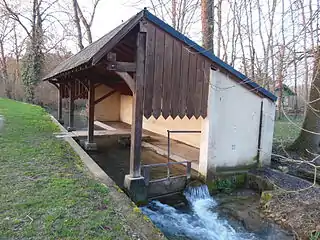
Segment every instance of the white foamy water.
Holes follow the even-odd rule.
[[[215,200],[210,196],[207,186],[203,184],[203,186],[188,188],[184,193],[185,196],[189,203],[191,209],[187,211],[179,210],[165,204],[163,204],[158,201],[154,201],[149,204],[149,206],[142,208],[143,213],[148,216],[159,229],[168,237],[172,237],[193,240],[246,240],[250,239],[254,240],[259,239],[253,234],[245,232],[238,232],[225,220],[218,218],[218,214],[214,210],[214,208],[217,204]]]

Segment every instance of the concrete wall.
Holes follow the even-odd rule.
[[[260,120],[261,106],[262,98],[253,93],[244,87],[237,83],[221,72],[211,70],[209,97],[208,95],[208,117],[204,120],[202,129],[203,133],[201,137],[200,160],[199,168],[201,173],[206,176],[208,172],[212,172],[227,169],[238,168],[257,163]],[[266,137],[271,138],[266,145],[270,146],[270,141],[272,142],[273,129],[269,123],[268,131],[272,132]],[[272,107],[275,104],[266,99],[266,100]],[[267,151],[272,150],[268,147]]]
[[[117,92],[110,96],[99,103],[95,105],[95,120],[102,121],[119,121],[120,119],[120,94],[121,93]],[[95,98],[96,100],[103,96],[109,92],[113,91],[114,90],[104,85],[99,85],[95,90]]]
[[[261,132],[260,152],[259,157],[259,163],[263,164],[264,165],[269,165],[271,162],[271,156],[272,150],[273,138],[275,119],[276,106],[274,103],[267,99],[263,99],[262,115]]]
[[[178,117],[174,119],[170,117],[166,119],[160,116],[158,119],[151,117],[149,119],[143,118],[143,128],[150,131],[166,136],[167,136],[167,130],[201,130],[202,118],[197,119],[193,118],[189,119],[186,117],[182,119]],[[132,123],[132,97],[130,96],[121,95],[120,100],[121,104],[120,113],[120,121],[130,124]],[[171,138],[188,144],[196,147],[200,147],[200,140],[201,134],[171,134]]]

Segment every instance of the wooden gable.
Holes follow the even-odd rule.
[[[165,118],[169,117],[176,118],[178,115],[181,119],[185,116],[191,119],[192,116],[205,118],[207,114],[207,104],[209,84],[209,77],[211,62],[205,57],[191,49],[188,45],[173,37],[168,33],[149,22],[147,26],[147,38],[146,65],[145,69],[146,73],[146,81],[144,85],[144,116],[148,118],[153,115],[156,119],[161,115]]]

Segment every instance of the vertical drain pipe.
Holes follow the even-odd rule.
[[[260,117],[259,131],[258,140],[258,146],[257,159],[257,163],[259,163],[260,155],[261,142],[262,132],[262,128],[263,112],[263,101],[261,101]]]

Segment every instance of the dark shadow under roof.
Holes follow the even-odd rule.
[[[117,43],[114,39],[120,40],[126,34],[144,17],[158,27],[186,44],[191,48],[210,59],[212,61],[217,65],[229,72],[251,88],[256,89],[259,93],[273,101],[277,100],[276,96],[267,90],[251,80],[243,74],[228,64],[224,62],[209,51],[206,50],[183,34],[177,31],[169,25],[145,9],[140,12],[108,33],[98,40],[85,48],[59,65],[42,80],[48,80],[56,77],[60,74],[67,72],[73,69],[87,64],[89,65],[97,63],[102,57],[95,59],[97,55],[101,55],[101,51],[106,54],[108,48],[109,50],[117,44]]]

